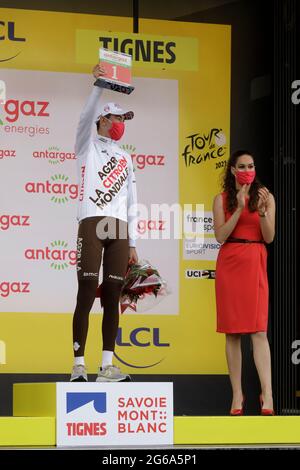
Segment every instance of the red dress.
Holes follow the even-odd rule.
[[[268,314],[268,290],[267,267],[267,250],[265,245],[261,243],[224,243],[221,247],[218,255],[216,267],[216,280],[217,332],[228,333],[253,333],[267,330]],[[252,240],[263,240],[258,213],[248,211],[248,201],[246,197],[246,205],[241,214],[238,222],[230,237]],[[226,222],[231,215],[226,208],[226,193],[222,193],[224,213]]]

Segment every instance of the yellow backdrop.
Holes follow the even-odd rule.
[[[203,203],[206,211],[211,211],[213,195],[217,192],[221,165],[217,169],[216,162],[224,162],[228,156],[230,127],[230,26],[140,19],[140,35],[132,34],[132,19],[90,15],[57,13],[4,9],[0,9],[1,28],[0,35],[6,37],[1,42],[1,57],[17,57],[0,65],[5,68],[90,73],[99,49],[99,37],[113,38],[106,46],[112,50],[117,43],[128,39],[127,53],[130,46],[134,57],[133,76],[175,79],[179,82],[179,185],[180,203]],[[219,374],[227,372],[223,347],[223,336],[215,333],[215,312],[214,281],[206,279],[186,279],[185,269],[215,269],[215,261],[184,260],[181,245],[180,260],[180,314],[167,316],[123,315],[121,319],[122,339],[124,344],[134,337],[136,345],[118,347],[117,352],[128,362],[142,368],[126,368],[130,373],[171,374]],[[0,339],[6,348],[6,364],[0,366],[1,373],[68,373],[72,362],[71,314],[4,313],[0,315]],[[226,151],[223,157],[209,159],[202,164],[186,166],[182,154],[188,142],[186,138],[194,132],[206,134],[213,128],[219,128],[226,137]],[[101,316],[92,314],[87,349],[87,362],[91,371],[96,371],[100,352],[99,337]],[[148,63],[141,60],[141,48],[148,44],[152,54]],[[9,21],[14,23],[14,35],[27,41],[10,41],[7,25]]]

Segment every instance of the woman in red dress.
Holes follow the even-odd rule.
[[[216,283],[217,331],[226,334],[226,355],[233,394],[231,415],[243,415],[243,405],[244,399],[241,382],[242,361],[241,348],[241,334],[250,334],[252,339],[254,359],[261,385],[261,411],[263,415],[274,414],[272,393],[270,348],[267,337],[268,305],[267,252],[265,244],[273,242],[275,231],[275,203],[273,195],[260,183],[256,176],[253,156],[247,151],[241,150],[234,153],[229,160],[223,182],[223,192],[214,198],[214,213],[215,235],[218,242],[222,244],[218,256],[216,268]]]

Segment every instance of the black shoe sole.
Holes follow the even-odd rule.
[[[129,376],[124,379],[125,380],[119,381],[122,382],[132,382],[132,380],[130,376]]]
[[[72,382],[70,383],[77,382],[86,382],[87,384],[87,380],[86,380],[82,377],[78,377],[80,378],[75,379],[69,382]]]

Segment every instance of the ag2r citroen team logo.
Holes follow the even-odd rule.
[[[20,43],[26,42],[26,38],[21,36],[17,34],[17,30],[16,23],[12,21],[4,21],[0,20],[0,41],[5,41],[5,45],[7,46],[6,51],[3,51],[3,46],[1,49],[2,51],[0,57],[0,62],[5,62],[13,59],[17,57],[22,51],[20,48]]]

